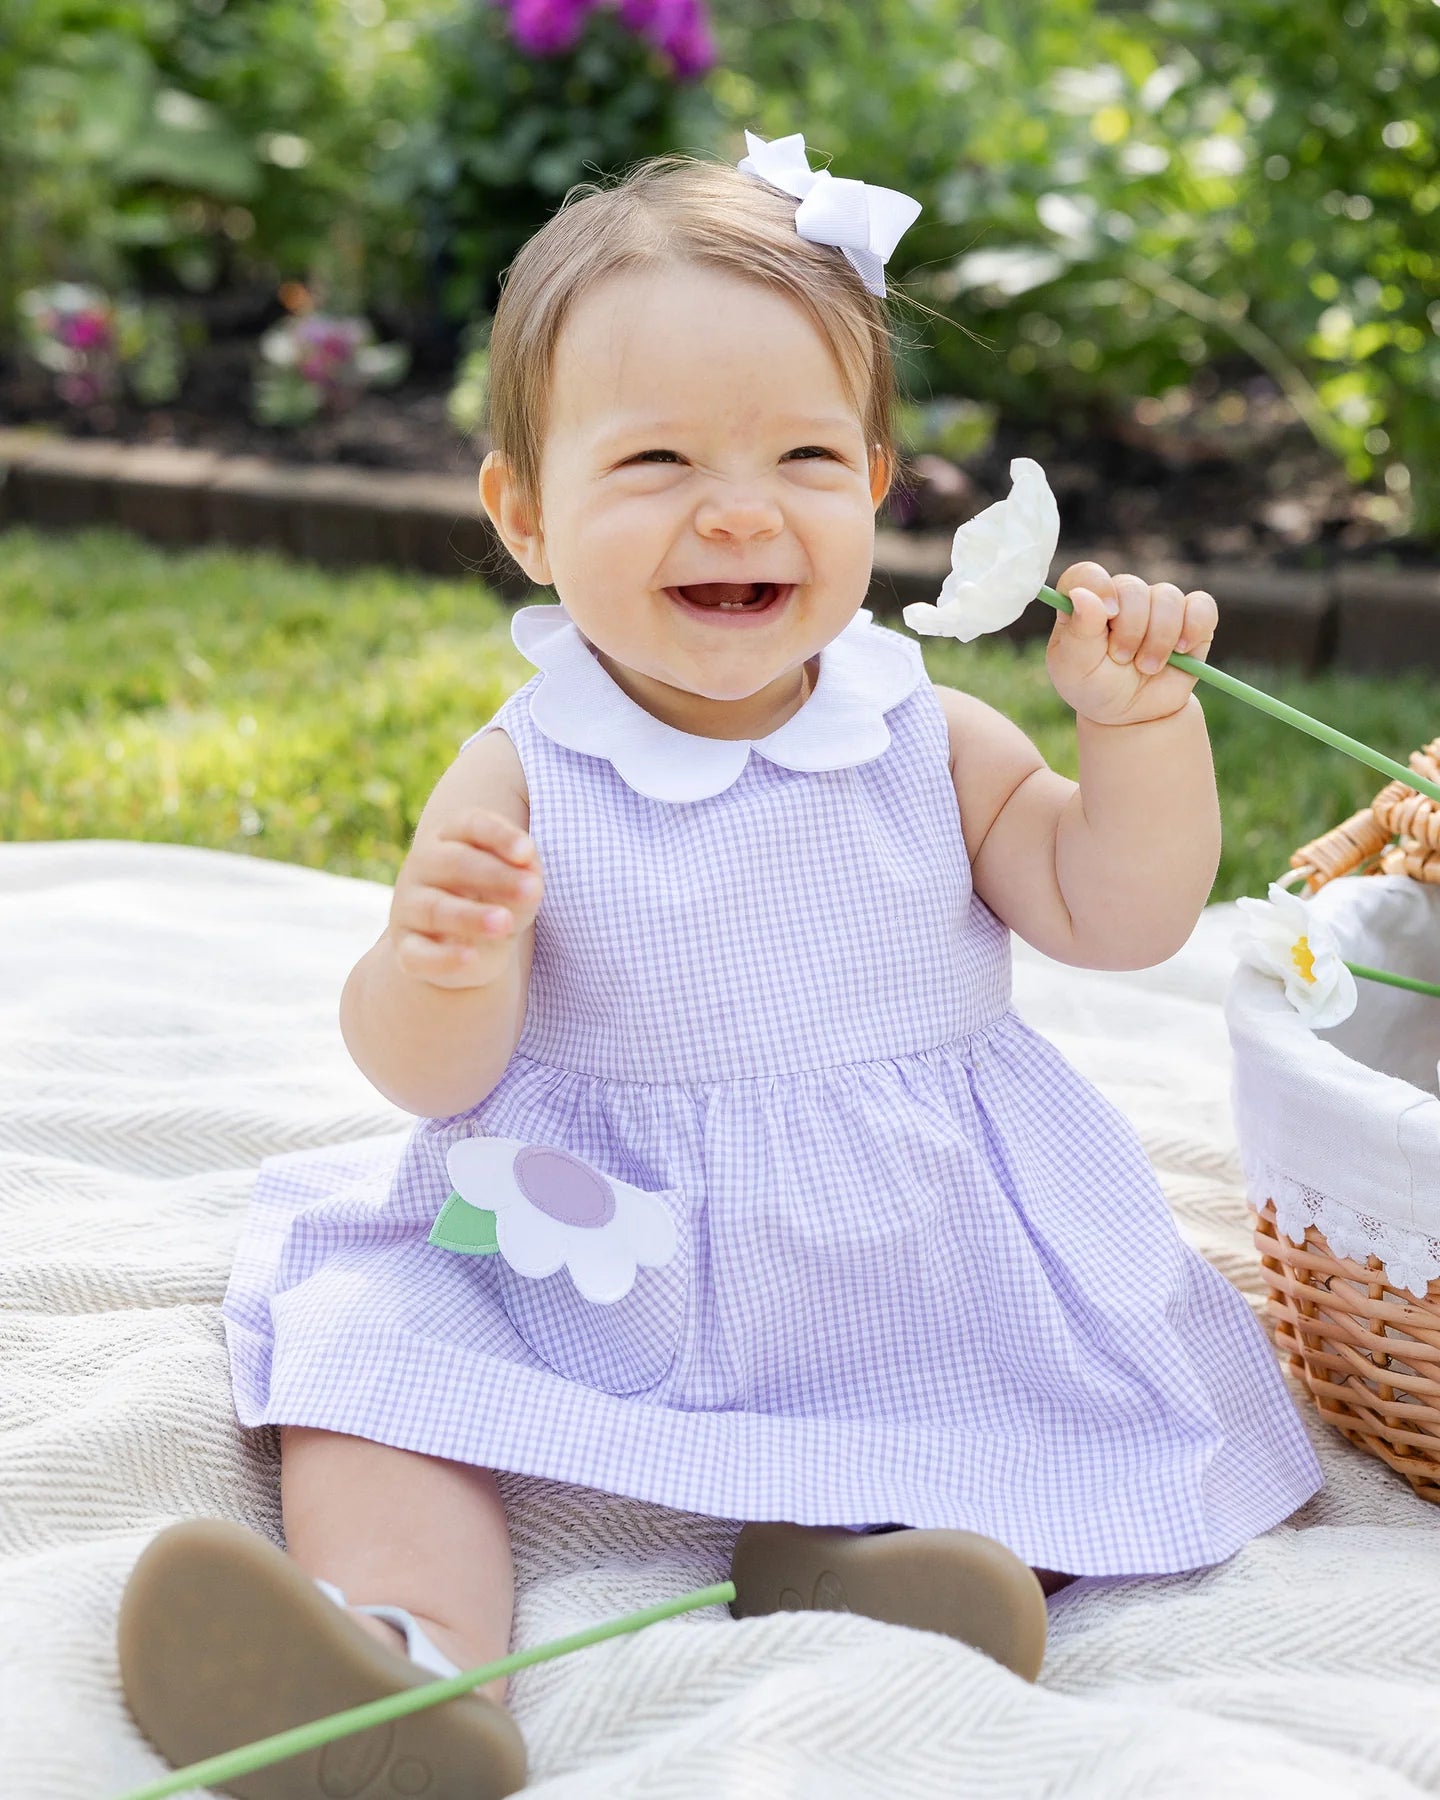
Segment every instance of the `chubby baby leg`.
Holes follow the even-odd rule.
[[[513,1611],[513,1568],[507,1522],[495,1478],[489,1471],[343,1434],[307,1427],[281,1426],[281,1494],[287,1551],[305,1572],[341,1588],[352,1608],[365,1604],[390,1604],[410,1611],[438,1648],[463,1669],[504,1657],[508,1651]],[[403,1652],[403,1633],[372,1615],[351,1612],[359,1625]],[[497,1701],[505,1697],[503,1680],[478,1691]]]

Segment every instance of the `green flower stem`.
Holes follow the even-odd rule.
[[[1371,968],[1367,966],[1346,961],[1345,966],[1356,976],[1399,988],[1435,997],[1440,998],[1440,985]]]
[[[726,1581],[621,1617],[450,1677],[371,1702],[306,1724],[188,1766],[124,1796],[119,1800],[161,1800],[186,1790],[211,1787],[348,1735],[449,1700],[511,1673],[645,1627],[693,1609],[735,1600],[734,1583]]]
[[[1211,684],[1332,747],[1346,753],[1384,775],[1401,781],[1414,790],[1440,803],[1440,785],[1329,726],[1202,661],[1175,651],[1167,661],[1183,671]],[[1073,607],[1069,599],[1047,586],[1040,589],[1038,597],[1060,612],[1073,613]]]

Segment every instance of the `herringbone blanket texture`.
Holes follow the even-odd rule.
[[[390,889],[254,858],[166,845],[85,841],[0,846],[0,1790],[10,1800],[106,1800],[165,1772],[123,1707],[114,1652],[115,1610],[128,1569],[153,1533],[184,1515],[225,1515],[281,1541],[275,1433],[244,1433],[233,1416],[219,1305],[255,1166],[269,1153],[409,1127],[349,1063],[335,1020],[344,975],[385,925]],[[870,1796],[1231,1800],[1234,1796],[1396,1800],[1440,1791],[1440,1513],[1316,1420],[1305,1406],[1328,1486],[1299,1513],[1216,1569],[1179,1576],[1080,1582],[1052,1602],[1051,1647],[1034,1687],[951,1641],[839,1614],[790,1614],[738,1624],[716,1609],[521,1674],[512,1695],[532,1753],[534,1800],[867,1800]],[[1016,1005],[1135,1122],[1187,1238],[1259,1304],[1228,1099],[1229,1054],[1221,1013],[1233,908],[1214,907],[1179,957],[1135,975],[1078,971],[1016,945]],[[519,1567],[516,1645],[528,1645],[725,1577],[734,1526],[529,1479],[503,1477]]]

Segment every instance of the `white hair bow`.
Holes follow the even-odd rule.
[[[882,298],[886,292],[884,266],[899,240],[923,209],[919,202],[901,192],[854,179],[835,178],[826,170],[810,170],[803,135],[799,133],[768,142],[745,130],[748,154],[736,164],[741,172],[759,177],[802,201],[794,217],[798,234],[808,240],[839,247],[859,274],[867,290]]]

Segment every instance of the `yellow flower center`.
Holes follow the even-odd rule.
[[[1317,980],[1314,970],[1314,957],[1308,942],[1308,936],[1302,934],[1294,944],[1291,952],[1292,960],[1298,972],[1305,981],[1313,985]]]

